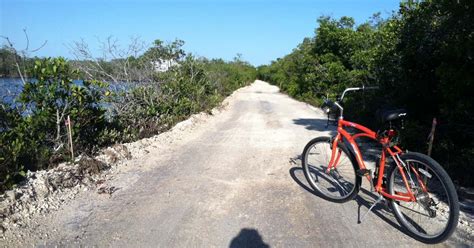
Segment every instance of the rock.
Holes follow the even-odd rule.
[[[16,199],[15,192],[13,190],[9,190],[5,192],[5,194],[6,198],[10,200],[11,201],[17,200]]]
[[[111,187],[105,185],[101,187],[97,190],[98,195],[99,194],[108,194],[110,196],[116,191],[119,189],[113,186],[109,186]]]
[[[59,208],[62,204],[74,198],[80,192],[97,189],[97,193],[110,196],[120,188],[108,185],[104,179],[110,180],[113,176],[114,171],[119,165],[126,166],[130,163],[123,163],[126,159],[130,159],[134,156],[139,156],[149,152],[150,147],[157,148],[156,142],[160,142],[163,145],[171,143],[180,138],[170,134],[163,133],[163,134],[131,143],[125,144],[118,144],[103,150],[100,155],[94,158],[87,156],[77,156],[74,163],[61,163],[52,169],[33,172],[29,171],[27,173],[25,182],[21,187],[14,190],[7,191],[0,199],[0,224],[0,234],[9,229],[34,223],[35,216],[42,215]],[[175,126],[175,132],[181,132],[186,129],[191,128],[197,123],[203,120],[207,115],[203,114],[195,115]],[[112,168],[111,165],[117,165]],[[107,169],[108,173],[104,173]]]
[[[106,163],[103,162],[93,158],[84,156],[81,159],[78,163],[78,170],[80,174],[87,174],[92,175],[97,174],[104,170],[109,168]]]
[[[114,164],[118,162],[123,159],[130,159],[132,158],[131,153],[128,148],[128,147],[122,144],[117,144],[104,150],[102,155],[98,156],[98,158],[107,164]]]

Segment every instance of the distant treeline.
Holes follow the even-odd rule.
[[[35,58],[25,58],[17,54],[16,52],[5,45],[5,46],[1,47],[0,50],[0,78],[16,78],[20,77],[16,64],[17,62],[22,65],[29,67],[31,67],[34,63]]]
[[[217,59],[198,58],[182,50],[183,41],[168,43],[157,40],[154,44],[135,56],[116,57],[110,60],[92,58],[82,45],[78,44],[77,51],[81,58],[72,62],[62,58],[31,59],[19,57],[8,62],[3,75],[16,76],[14,67],[17,62],[32,81],[27,81],[17,99],[14,107],[0,100],[0,191],[10,188],[23,179],[27,170],[33,171],[49,167],[71,159],[68,147],[68,136],[65,121],[68,115],[72,121],[72,136],[76,155],[93,155],[102,147],[121,142],[129,142],[154,135],[164,131],[193,114],[203,111],[209,111],[235,90],[252,82],[256,77],[256,69],[248,63],[237,57],[232,61]],[[155,68],[162,63],[168,63],[163,71]],[[7,49],[6,58],[17,56]],[[107,49],[113,55],[124,54]],[[74,83],[77,79],[81,80],[82,84]]]
[[[447,0],[438,1],[409,1],[401,3],[399,11],[389,18],[383,20],[378,13],[365,23],[356,26],[353,18],[345,17],[337,19],[325,16],[319,18],[314,37],[305,38],[302,43],[289,54],[272,62],[271,65],[258,67],[259,78],[277,84],[283,91],[296,98],[317,105],[327,96],[334,98],[348,86],[379,85],[381,89],[377,91],[351,94],[345,101],[345,114],[347,118],[364,123],[373,128],[378,128],[374,115],[378,108],[405,107],[409,115],[402,139],[402,145],[411,150],[427,152],[427,137],[430,131],[433,117],[438,120],[432,156],[441,163],[459,184],[474,186],[474,100],[474,1],[468,0],[453,1]]]

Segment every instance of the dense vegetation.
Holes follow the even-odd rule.
[[[408,122],[402,138],[403,145],[411,150],[427,151],[426,140],[431,128],[432,118],[437,118],[438,122],[432,156],[444,166],[455,181],[463,185],[473,186],[474,162],[474,113],[472,97],[474,93],[474,2],[469,0],[456,1],[441,0],[402,3],[398,12],[388,19],[381,19],[378,14],[364,24],[356,25],[351,17],[343,17],[337,20],[329,17],[320,17],[314,37],[304,39],[302,43],[288,55],[273,62],[269,65],[259,67],[259,77],[277,85],[291,96],[318,105],[325,96],[334,97],[347,86],[379,85],[381,89],[376,92],[361,94],[351,94],[345,103],[347,109],[346,116],[350,119],[364,123],[373,128],[379,127],[373,120],[377,109],[397,106],[407,108],[409,115]]]
[[[62,58],[46,58],[27,64],[29,81],[23,86],[23,91],[16,99],[14,105],[0,102],[0,191],[9,188],[24,178],[26,171],[46,168],[71,159],[68,147],[67,131],[64,123],[68,115],[72,121],[72,136],[76,154],[94,154],[101,147],[120,142],[128,142],[157,134],[195,113],[202,111],[209,111],[235,90],[253,81],[256,76],[255,68],[238,58],[230,62],[200,58],[187,54],[181,48],[183,41],[166,44],[158,40],[146,52],[136,57],[127,57],[106,61],[68,61]],[[157,71],[153,69],[154,62],[173,60],[172,66],[165,71]],[[146,74],[148,76],[141,81],[137,78]]]
[[[16,65],[17,61],[19,65],[22,65],[20,69],[24,70],[27,67],[32,67],[36,58],[29,58],[16,53],[16,51],[10,47],[5,45],[0,48],[0,78],[4,77],[11,78],[16,78],[20,76]]]

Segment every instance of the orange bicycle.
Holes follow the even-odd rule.
[[[339,109],[340,113],[337,125],[337,134],[333,137],[319,137],[312,140],[305,147],[302,156],[302,165],[306,179],[313,189],[322,197],[328,200],[341,203],[352,199],[358,194],[363,176],[367,178],[371,186],[371,190],[379,194],[379,198],[372,205],[362,219],[369,213],[376,204],[383,200],[387,200],[398,222],[416,239],[426,243],[439,243],[449,238],[457,226],[459,215],[459,204],[457,194],[451,179],[442,167],[430,157],[420,153],[404,151],[397,146],[398,136],[398,130],[403,127],[403,120],[406,116],[406,111],[399,109],[380,113],[380,120],[384,125],[377,133],[359,124],[344,120],[343,113],[342,100],[347,92],[371,89],[378,87],[358,87],[346,89],[337,102],[326,100],[324,105],[334,109]],[[358,145],[355,140],[362,137],[369,138],[381,145],[381,154],[373,170],[367,168]],[[349,128],[357,132],[349,133]]]

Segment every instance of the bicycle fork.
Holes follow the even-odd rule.
[[[342,151],[337,147],[338,142],[336,137],[336,139],[332,141],[331,146],[331,158],[329,162],[328,166],[326,170],[326,173],[329,174],[331,170],[335,169],[339,162],[341,155]]]

